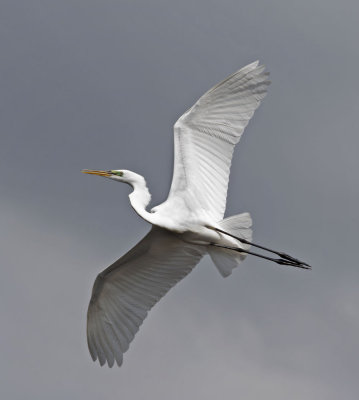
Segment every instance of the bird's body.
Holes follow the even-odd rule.
[[[192,200],[190,207],[182,197],[174,197],[153,208],[148,212],[146,208],[151,198],[145,181],[143,177],[131,171],[122,170],[123,174],[129,180],[133,190],[129,196],[131,205],[138,215],[154,226],[176,233],[184,241],[195,244],[207,245],[213,243],[238,246],[238,241],[224,235],[214,230],[217,226],[216,221],[213,221],[205,210],[200,207],[193,207],[194,203]]]
[[[251,217],[247,212],[223,220],[225,208],[230,167],[233,151],[251,117],[265,95],[269,82],[263,67],[256,62],[244,67],[204,94],[174,125],[175,153],[173,180],[167,201],[147,211],[151,197],[144,178],[139,174],[126,170],[96,171],[87,169],[82,172],[98,175],[129,184],[133,189],[129,196],[131,205],[137,214],[152,225],[151,231],[130,251],[97,276],[89,306],[87,332],[89,349],[94,360],[98,359],[102,366],[106,361],[111,367],[115,360],[119,366],[122,362],[123,355],[150,309],[169,289],[190,272],[205,254],[209,254],[222,275],[227,277],[248,253],[282,264],[303,268],[310,266],[285,254],[273,251],[251,243]],[[279,260],[248,251],[251,245],[281,256]]]

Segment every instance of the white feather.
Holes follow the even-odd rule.
[[[186,204],[192,209],[198,207],[203,208],[213,221],[221,221],[225,212],[228,182],[233,151],[250,119],[266,94],[269,83],[268,74],[264,72],[264,66],[258,66],[258,61],[241,69],[205,93],[188,111],[179,118],[174,127],[175,152],[173,180],[167,202],[172,203],[174,198],[179,197],[187,199]]]
[[[88,311],[87,336],[90,352],[94,361],[98,358],[101,365],[107,362],[110,367],[116,362],[121,366],[123,353],[128,349],[129,345],[149,311],[168,291],[172,287],[189,273],[200,260],[206,250],[203,246],[197,246],[184,242],[174,234],[161,228],[153,227],[147,236],[125,255],[101,273],[95,281]]]

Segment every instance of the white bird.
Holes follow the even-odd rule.
[[[115,360],[120,367],[125,353],[148,312],[172,287],[192,270],[205,254],[209,254],[222,276],[227,277],[248,253],[285,265],[309,269],[309,265],[289,256],[252,243],[251,218],[248,212],[223,219],[225,210],[230,167],[233,151],[250,119],[267,92],[268,75],[257,61],[239,70],[208,91],[187,111],[177,121],[174,126],[175,155],[173,179],[168,199],[148,212],[146,208],[151,198],[144,177],[127,170],[100,171],[96,170],[83,170],[84,173],[98,175],[129,184],[134,189],[129,196],[130,202],[136,213],[152,225],[150,232],[130,251],[98,275],[95,281],[87,314],[87,332],[88,346],[93,360],[112,367]],[[279,255],[281,258],[273,258],[248,251],[251,245]]]

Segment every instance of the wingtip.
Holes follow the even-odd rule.
[[[257,68],[258,68],[259,64],[259,60],[257,60],[255,61],[250,63],[243,67],[242,69],[246,69],[248,68],[249,70],[253,70]]]
[[[267,71],[265,71],[266,67],[266,65],[264,64],[260,64],[260,62],[261,61],[257,60],[253,62],[244,67],[244,68],[248,68],[251,70],[261,70],[260,72],[267,77],[271,74]]]
[[[120,367],[121,367],[123,363],[123,359],[122,358],[118,360],[116,359],[117,366]]]
[[[98,361],[101,367],[103,367],[107,365],[109,368],[113,368],[114,364],[115,366],[115,360],[118,367],[121,367],[123,363],[123,358],[115,358],[114,360],[110,359],[102,360],[98,359]],[[93,361],[97,361],[97,357],[96,359],[93,359]]]

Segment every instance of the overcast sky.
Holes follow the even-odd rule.
[[[0,93],[1,255],[0,310],[1,319],[0,398],[9,400],[90,399],[216,400],[220,399],[317,400],[357,399],[359,363],[359,266],[356,258],[359,241],[359,141],[358,126],[359,94],[358,5],[356,1],[309,0],[135,1],[113,0],[2,0],[0,4]],[[255,241],[285,251],[314,265],[312,272],[286,268],[249,258],[227,279],[223,279],[207,257],[150,312],[125,357],[123,367],[110,370],[92,362],[87,349],[85,333],[86,311],[95,276],[134,245],[150,228],[128,205],[128,186],[80,173],[81,168],[106,169],[131,169],[146,176],[155,204],[166,198],[172,175],[173,142],[172,124],[205,91],[232,72],[259,58],[272,74],[269,93],[246,130],[234,155],[226,215],[249,211],[253,217]]]

